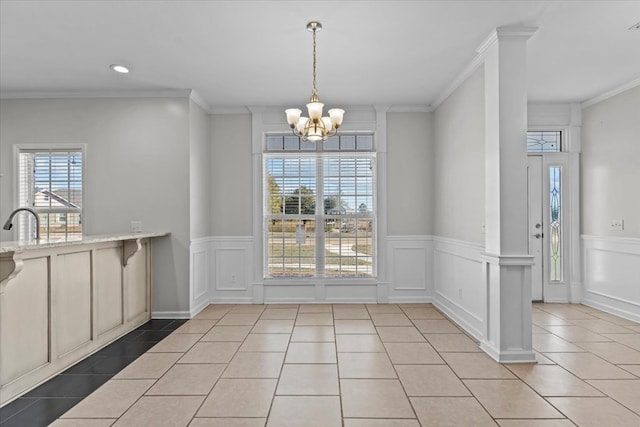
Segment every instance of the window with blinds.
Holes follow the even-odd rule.
[[[263,180],[264,185],[265,277],[375,277],[375,231],[376,227],[375,184],[375,154],[373,150],[373,135],[338,135],[317,146],[311,142],[304,142],[295,137],[279,135],[267,136],[267,149],[264,155]]]
[[[40,238],[64,238],[82,235],[83,165],[83,153],[82,149],[68,150],[19,149],[19,188],[18,195],[20,207],[30,207],[38,213],[40,220]],[[15,223],[18,227],[18,238],[27,240],[35,234],[35,222],[32,216],[27,213],[20,213]]]

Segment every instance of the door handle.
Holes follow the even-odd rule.
[[[539,239],[543,237],[543,235],[544,234],[538,233],[531,235],[537,239]]]

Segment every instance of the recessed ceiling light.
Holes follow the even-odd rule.
[[[124,74],[129,73],[130,70],[126,67],[122,65],[117,64],[113,64],[109,67],[113,70],[119,73],[120,73]]]

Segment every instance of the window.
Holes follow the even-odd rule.
[[[83,156],[83,149],[26,149],[20,148],[18,155],[18,166],[19,180],[18,202],[20,207],[30,207],[38,213],[40,220],[40,232],[41,238],[63,238],[82,235]],[[20,239],[27,239],[35,234],[35,222],[30,219],[24,221],[29,217],[22,213],[24,219],[19,223],[18,234]]]
[[[373,151],[373,134],[361,135],[342,135],[331,138],[317,147],[314,143],[301,141],[296,137],[270,134],[267,138],[267,151],[264,156],[264,189],[265,277],[373,277],[375,273],[375,155]]]
[[[560,282],[562,279],[562,240],[561,190],[561,167],[551,166],[549,170],[550,185],[549,192],[549,215],[548,219],[550,224],[549,255],[550,266],[549,271],[549,280],[552,282]]]
[[[527,151],[530,153],[536,153],[561,152],[561,131],[527,131]]]

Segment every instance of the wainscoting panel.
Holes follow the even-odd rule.
[[[242,236],[216,236],[191,240],[190,249],[190,309],[187,317],[193,317],[210,303],[253,303],[253,287],[250,280],[253,256],[252,252],[253,238]]]
[[[323,291],[320,289],[316,289],[318,285],[311,283],[306,284],[298,282],[299,283],[283,284],[268,284],[266,283],[262,285],[264,302],[265,304],[274,303],[280,303],[284,304],[291,303],[306,303],[321,302],[321,299],[319,299],[317,293]]]
[[[584,291],[582,303],[635,321],[640,323],[640,239],[634,238],[621,238],[586,236],[582,236],[584,280]]]
[[[192,316],[201,310],[209,304],[210,294],[209,287],[210,289],[210,270],[209,266],[210,256],[210,249],[211,243],[210,238],[192,239],[190,247],[190,312]]]
[[[373,283],[372,284],[350,283],[348,285],[342,284],[327,284],[323,285],[324,297],[325,302],[341,303],[351,303],[349,302],[360,303],[366,302],[369,303],[377,303],[377,284]]]
[[[487,290],[485,262],[481,257],[484,247],[476,244],[438,237],[433,237],[433,265],[434,287],[433,298],[434,304],[454,320],[468,332],[478,339],[484,338],[486,329],[487,309]]]
[[[431,302],[433,288],[431,279],[433,242],[431,236],[389,236],[387,240],[387,269],[389,277],[388,284],[388,302]]]

